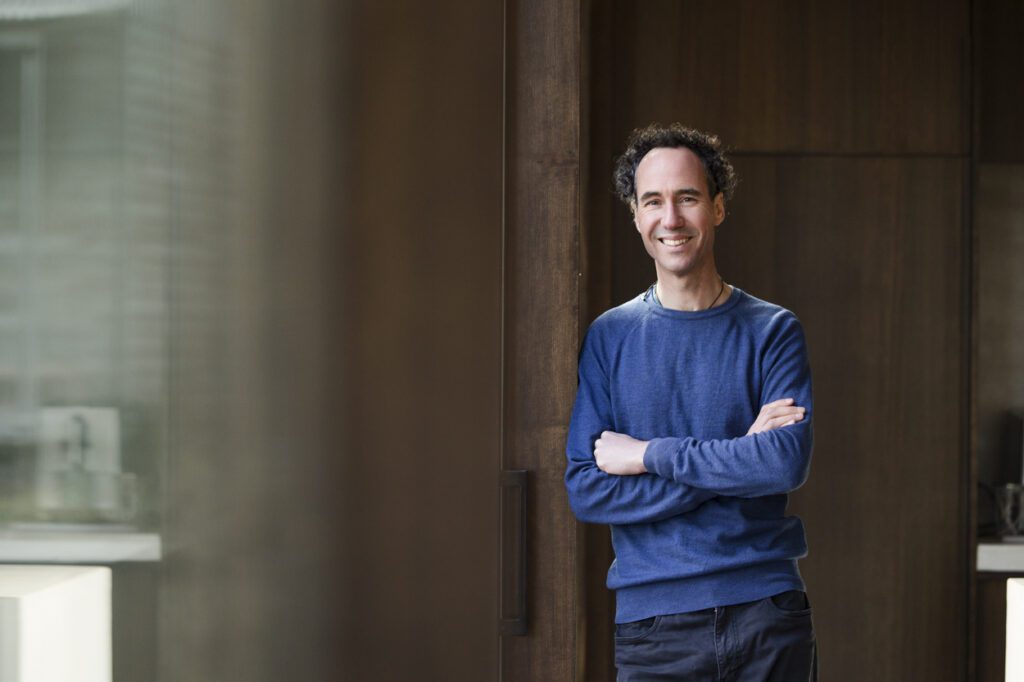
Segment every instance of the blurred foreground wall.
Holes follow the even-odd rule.
[[[175,7],[172,31],[181,31],[183,44],[172,59],[183,91],[208,90],[182,104],[176,139],[179,266],[173,281],[175,307],[166,498],[166,559],[161,569],[156,640],[159,680],[329,680],[486,679],[496,666],[496,488],[500,370],[501,152],[501,4],[304,2],[297,4],[233,2]]]

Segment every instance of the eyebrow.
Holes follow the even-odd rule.
[[[699,197],[703,195],[697,188],[685,188],[674,191],[673,196],[690,196]],[[644,193],[640,196],[639,201],[642,202],[651,197],[657,197],[661,195],[661,193],[656,191],[649,191]]]

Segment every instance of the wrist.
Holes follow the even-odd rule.
[[[638,468],[641,473],[649,473],[650,469],[647,465],[647,454],[651,441],[642,441],[639,445],[639,451]]]

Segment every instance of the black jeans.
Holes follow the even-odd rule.
[[[725,682],[817,682],[817,655],[810,605],[804,592],[792,590],[762,600],[686,613],[659,616],[635,622],[616,625],[615,656],[619,682],[664,682],[682,680]]]

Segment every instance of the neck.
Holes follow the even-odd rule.
[[[699,311],[722,305],[728,297],[728,287],[716,271],[712,271],[706,275],[699,277],[674,278],[664,277],[659,273],[656,289],[658,299],[665,308],[683,311]]]

